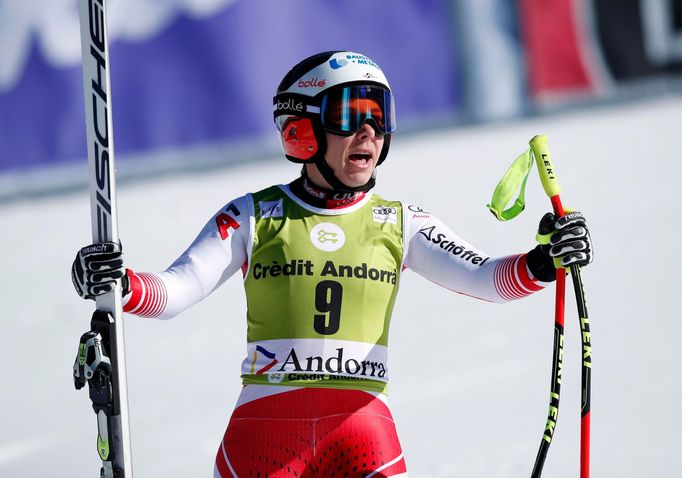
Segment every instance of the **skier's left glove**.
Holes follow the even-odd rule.
[[[587,266],[593,259],[592,244],[588,227],[584,217],[581,213],[576,211],[558,218],[552,213],[546,213],[541,220],[536,238],[540,244],[528,253],[527,258],[528,267],[533,276],[542,281],[549,282],[556,279],[556,268],[568,268],[572,265]]]

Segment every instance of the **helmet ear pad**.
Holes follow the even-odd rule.
[[[326,143],[324,136],[311,118],[302,117],[289,119],[285,124],[281,134],[282,145],[286,156],[290,161],[297,163],[313,163],[319,152],[323,152],[326,148]]]

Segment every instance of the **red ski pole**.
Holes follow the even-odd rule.
[[[584,293],[579,266],[573,264],[570,268],[573,282],[581,327],[582,356],[581,407],[580,478],[589,478],[590,446],[590,400],[591,378],[591,337]],[[547,424],[533,472],[532,477],[539,477],[553,433],[558,412],[563,346],[565,279],[565,271],[557,268],[555,314],[555,337],[551,401]],[[537,135],[529,142],[537,164],[543,189],[550,199],[554,212],[558,216],[564,216],[564,211],[560,197],[561,188],[558,182],[547,144],[548,137],[544,135]]]

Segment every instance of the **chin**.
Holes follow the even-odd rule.
[[[341,181],[348,186],[353,187],[357,187],[365,185],[370,179],[372,175],[363,176],[353,175]]]

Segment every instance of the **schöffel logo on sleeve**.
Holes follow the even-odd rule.
[[[397,224],[397,209],[393,207],[385,206],[378,206],[372,208],[373,218],[374,222],[381,223],[386,223]]]
[[[467,249],[448,238],[446,234],[442,233],[436,231],[436,226],[429,226],[418,231],[418,233],[422,235],[427,240],[438,246],[443,250],[461,258],[462,260],[469,261],[473,264],[481,266],[488,261],[489,257],[484,257],[480,255],[475,251]]]

